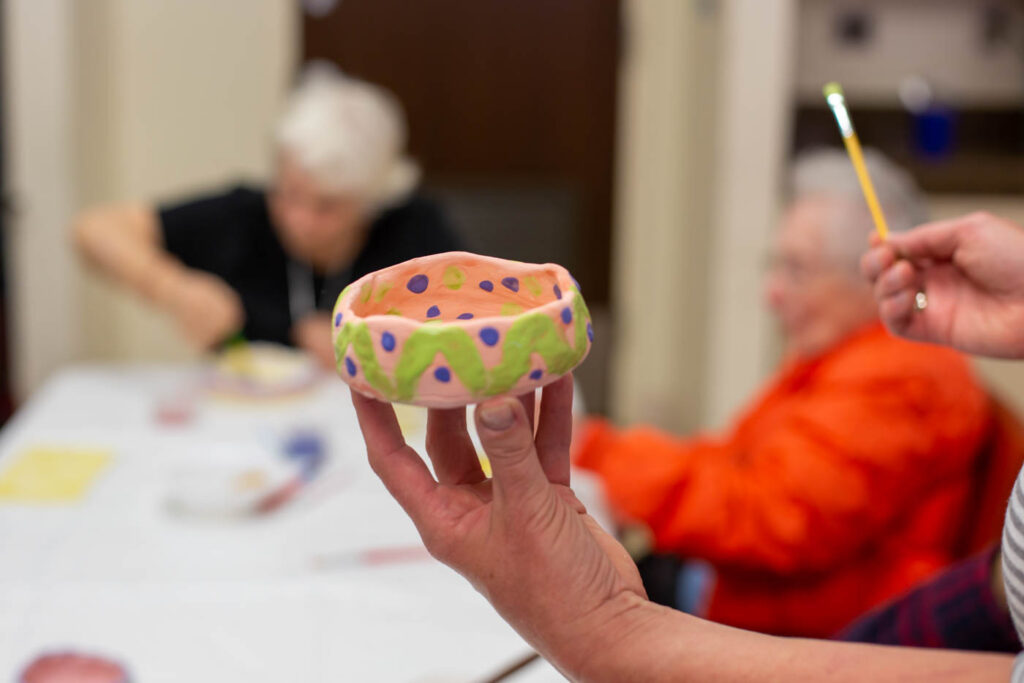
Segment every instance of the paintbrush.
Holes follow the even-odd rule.
[[[883,241],[888,237],[888,227],[864,161],[862,149],[846,106],[845,96],[841,87],[837,82],[831,82],[824,86],[823,93],[840,129],[847,152],[855,169],[857,177],[879,236]]]

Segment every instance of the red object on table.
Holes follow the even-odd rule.
[[[20,683],[128,683],[129,679],[126,671],[122,666],[112,661],[97,656],[67,652],[41,655],[30,663],[21,674]]]

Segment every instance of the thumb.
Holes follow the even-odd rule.
[[[547,492],[549,483],[539,462],[534,445],[533,433],[522,403],[514,398],[503,398],[484,402],[477,409],[475,415],[477,431],[491,465],[495,495],[510,500],[518,500]]]

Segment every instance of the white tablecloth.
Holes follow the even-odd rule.
[[[54,379],[0,432],[0,471],[28,448],[45,445],[109,449],[114,458],[81,501],[71,504],[0,504],[0,680],[13,679],[29,659],[43,652],[68,649],[100,654],[125,663],[138,683],[224,681],[479,681],[529,652],[529,648],[463,579],[429,557],[370,566],[346,559],[368,549],[420,547],[415,529],[369,469],[345,385],[328,377],[306,396],[263,403],[199,398],[193,419],[177,426],[162,425],[154,418],[159,404],[197,384],[199,368],[89,366],[67,370]],[[331,465],[296,502],[264,518],[239,520],[191,518],[173,514],[166,506],[168,471],[183,458],[193,458],[211,448],[275,442],[299,427],[316,430],[327,440]],[[522,681],[562,680],[552,668],[540,661],[509,680]]]

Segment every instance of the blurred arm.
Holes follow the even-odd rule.
[[[576,667],[567,667],[572,679],[584,681],[748,681],[762,683],[801,681],[845,682],[850,681],[1004,681],[1009,679],[1014,660],[1006,655],[846,643],[772,637],[719,625],[644,601],[636,596],[625,596],[615,614],[606,616],[603,628],[598,629],[589,643],[567,643],[565,650],[586,650],[594,656],[580,660],[576,651],[564,658],[578,663]],[[557,651],[551,657],[556,661],[565,661]]]
[[[719,442],[678,440],[649,428],[618,432],[600,423],[585,433],[576,462],[599,473],[613,509],[652,528],[657,549],[707,559],[713,563],[782,573],[827,569],[844,560],[919,499],[920,492],[963,464],[963,458],[975,451],[985,425],[984,397],[964,373],[951,372],[947,380],[961,403],[929,408],[931,389],[927,382],[870,376],[831,384],[829,389],[791,398],[789,407],[755,438]],[[959,462],[947,461],[950,453],[964,453]]]
[[[116,280],[172,315],[189,341],[200,349],[214,347],[242,328],[245,318],[243,304],[238,294],[224,281],[214,274],[187,267],[164,248],[158,217],[152,208],[144,205],[122,205],[89,210],[80,215],[74,225],[74,241],[83,257]],[[215,246],[205,248],[206,253],[217,254]],[[201,229],[203,224],[195,224],[194,229]]]
[[[100,207],[84,211],[76,218],[73,228],[74,243],[79,253],[90,263],[120,283],[140,294],[148,300],[162,306],[167,306],[177,283],[185,276],[186,268],[163,248],[156,212],[151,206],[140,204],[125,204]]]

